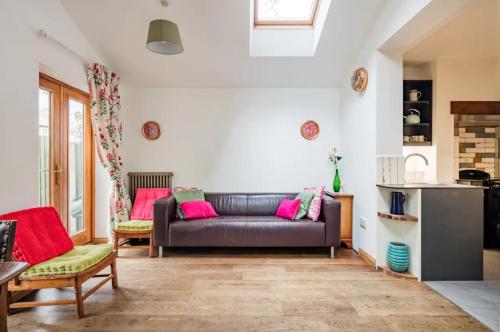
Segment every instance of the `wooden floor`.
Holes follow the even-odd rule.
[[[27,310],[9,317],[9,331],[240,331],[465,331],[488,330],[483,325],[424,284],[393,278],[368,266],[350,250],[340,250],[335,260],[328,259],[326,252],[284,253],[267,252],[255,254],[244,252],[240,254],[187,252],[178,252],[169,257],[152,259],[144,257],[120,258],[118,264],[120,288],[115,291],[108,284],[86,301],[86,318],[76,319],[74,306],[47,307]],[[72,290],[45,290],[37,293],[36,298],[73,296]],[[132,256],[132,250],[125,253]]]
[[[484,280],[500,280],[500,250],[484,250]]]

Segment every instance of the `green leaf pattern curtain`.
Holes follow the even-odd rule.
[[[111,179],[113,188],[110,197],[109,208],[110,206],[110,221],[113,226],[120,222],[129,220],[129,213],[131,205],[130,198],[124,183],[122,175],[123,162],[119,150],[122,144],[122,124],[120,120],[120,98],[118,89],[119,77],[105,66],[95,63],[88,65],[87,76],[90,94],[92,126],[95,138],[98,155],[101,163],[108,172]]]

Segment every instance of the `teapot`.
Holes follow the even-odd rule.
[[[420,111],[419,111],[416,109],[409,109],[410,114],[406,116],[403,116],[405,123],[410,124],[417,124],[421,122],[420,115]]]

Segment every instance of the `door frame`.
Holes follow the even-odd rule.
[[[57,186],[56,177],[60,176],[64,183],[68,183],[68,154],[63,159],[63,151],[67,151],[68,145],[68,138],[64,135],[67,131],[68,103],[65,103],[66,100],[72,99],[84,104],[86,116],[84,116],[84,166],[83,177],[84,193],[83,204],[83,215],[89,217],[88,230],[79,232],[70,236],[75,244],[84,244],[94,241],[95,235],[95,144],[90,115],[90,99],[88,93],[67,84],[42,73],[39,73],[39,88],[49,91],[55,96],[51,100],[51,109],[61,113],[50,117],[50,125],[54,128],[59,128],[60,130],[51,130],[50,135],[51,142],[61,142],[60,146],[50,143],[50,182],[51,188],[57,188],[59,192],[50,189],[50,198],[51,204],[60,208],[61,214],[61,218],[66,229],[68,229],[68,222],[69,218],[67,205],[68,199],[68,189],[63,186]],[[61,175],[56,174],[56,166],[62,170]],[[57,160],[61,160],[61,165],[56,165]],[[62,196],[62,202],[58,200]]]

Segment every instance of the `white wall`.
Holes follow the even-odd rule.
[[[384,42],[396,32],[424,6],[429,1],[418,1],[401,3],[397,1],[388,1],[382,10],[373,26],[372,32],[365,38],[366,42],[353,64],[352,69],[361,66],[368,70],[369,78],[367,89],[363,95],[358,95],[352,91],[348,77],[341,94],[341,118],[343,150],[346,156],[343,162],[346,170],[346,190],[354,194],[353,229],[353,245],[355,249],[364,249],[371,257],[376,257],[377,196],[376,179],[376,154],[401,154],[402,146],[402,126],[401,122],[402,110],[400,105],[402,89],[402,66],[397,56],[393,57],[382,53],[378,50]],[[360,228],[360,218],[366,218],[366,228]],[[384,109],[384,104],[388,99],[390,104]],[[398,101],[398,108],[394,107]]]
[[[328,152],[334,147],[340,147],[339,91],[332,89],[130,89],[123,90],[124,152],[126,171],[174,171],[174,185],[202,187],[205,191],[268,192],[299,191],[305,186],[331,185],[332,170],[328,162]],[[163,135],[156,141],[148,141],[141,136],[141,125],[149,119],[159,122]],[[317,121],[321,129],[319,137],[312,141],[305,140],[300,134],[300,124],[310,119]]]
[[[436,69],[435,76],[435,112],[433,130],[433,137],[436,147],[436,153],[437,163],[436,167],[437,179],[440,182],[447,182],[456,180],[459,165],[455,165],[454,154],[454,121],[453,117],[450,113],[450,101],[475,101],[500,100],[500,77],[495,74],[500,66],[500,60],[497,56],[492,58],[445,58],[437,59],[435,65]]]
[[[37,206],[38,202],[38,79],[39,70],[83,90],[87,90],[85,70],[82,62],[73,55],[36,37],[35,33],[38,29],[42,29],[91,61],[98,60],[98,56],[71,20],[58,1],[54,0],[39,1],[35,0],[2,0],[0,4],[0,30],[4,32],[0,46],[0,61],[2,65],[0,88],[0,213]],[[106,222],[104,218],[106,211],[106,176],[99,164],[96,168],[96,223],[98,236],[106,236]]]
[[[468,0],[429,0],[413,1],[387,0],[357,57],[353,62],[351,70],[361,66],[366,68],[370,75],[367,90],[362,96],[355,94],[350,87],[350,75],[346,79],[341,94],[341,121],[342,145],[346,157],[344,162],[346,190],[354,194],[353,245],[355,249],[361,248],[376,259],[376,245],[377,223],[376,155],[385,154],[402,154],[402,82],[403,78],[402,57],[403,52],[435,28],[465,4]],[[366,218],[366,229],[360,227],[360,218]]]

